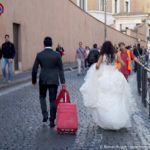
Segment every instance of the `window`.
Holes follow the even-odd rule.
[[[140,24],[141,23],[137,23],[136,26],[139,26]]]
[[[148,34],[147,39],[149,43],[150,41],[150,29],[148,30]]]
[[[101,5],[101,11],[104,11],[105,9],[105,0],[101,0],[100,7]]]
[[[131,1],[129,0],[125,0],[124,3],[124,12],[129,13],[130,11],[130,7]]]
[[[119,13],[120,11],[120,5],[122,1],[120,0],[112,0],[112,13],[115,14]]]
[[[114,9],[115,7],[114,12],[115,13],[117,13],[118,4],[118,0],[115,0],[114,3]]]
[[[79,2],[79,6],[84,10],[85,10],[85,0],[80,0]]]
[[[127,0],[125,6],[126,4],[125,8],[126,6],[126,13],[130,12],[129,11],[129,2]]]
[[[120,24],[120,31],[122,31],[122,24]]]

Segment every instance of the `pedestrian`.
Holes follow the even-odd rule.
[[[147,51],[147,53],[148,59],[147,57],[148,61],[147,59],[148,63],[148,67],[150,68],[150,46]],[[148,80],[148,84],[150,87],[150,72],[147,73]]]
[[[91,49],[87,59],[88,61],[89,67],[93,64],[97,62],[99,58],[100,54],[98,50],[97,44],[95,44],[97,43],[93,44],[93,48]]]
[[[46,97],[47,89],[49,92],[50,112],[50,117],[49,119],[51,128],[55,127],[56,110],[56,106],[55,102],[57,94],[57,90],[59,85],[59,79],[63,88],[65,88],[65,80],[63,66],[60,54],[59,54],[52,49],[52,38],[50,37],[45,37],[44,42],[44,47],[45,47],[43,51],[37,54],[33,67],[32,72],[32,84],[35,85],[36,85],[37,81],[37,75],[38,67],[40,66],[41,69],[39,79],[39,94],[41,107],[43,118],[43,122],[47,122],[48,118],[48,114],[46,102]]]
[[[81,76],[79,75],[84,74],[85,68],[85,63],[86,55],[86,51],[83,47],[82,44],[83,46],[82,42],[79,42],[79,47],[76,51],[76,55],[75,59],[77,60],[78,66],[78,74],[76,75]]]
[[[118,53],[118,47],[115,43],[114,45],[114,49],[116,54]]]
[[[133,48],[133,53],[135,57],[136,55],[137,59],[140,55],[139,51],[138,50],[136,45],[134,45]],[[134,72],[138,71],[137,70],[137,64],[138,63],[134,62]]]
[[[100,45],[98,49],[98,50],[100,54],[101,50],[102,46]]]
[[[115,51],[119,50],[118,49],[118,48],[117,44],[114,44]]]
[[[143,49],[141,47],[140,43],[138,43],[137,46],[138,55],[141,56],[143,55]]]
[[[133,54],[137,57],[140,55],[137,49],[137,46],[135,44],[133,47]]]
[[[0,61],[2,57],[2,48],[0,46]]]
[[[2,66],[3,80],[4,82],[7,81],[6,68],[8,65],[8,82],[11,82],[12,80],[12,68],[13,60],[15,56],[15,47],[13,43],[12,42],[11,43],[9,39],[10,37],[7,33],[5,36],[5,43],[2,44],[1,56],[2,58]]]
[[[89,46],[86,46],[85,49],[86,53],[85,64],[85,68],[89,67],[88,66],[88,56],[90,52],[90,50]]]
[[[125,44],[124,42],[120,42],[119,45],[120,51],[118,53],[123,61],[124,61],[125,65],[124,67],[120,68],[120,64],[118,62],[117,66],[118,70],[119,68],[120,70],[123,74],[128,81],[128,76],[129,76],[132,70],[132,60],[133,60],[137,63],[143,66],[137,58],[138,57],[134,56],[132,52],[131,51],[131,50],[125,48]]]
[[[61,56],[61,58],[64,54],[64,50],[62,46],[61,48],[61,46],[58,42],[57,48],[56,46],[56,50]]]
[[[142,54],[142,55],[146,55],[147,53],[147,48],[143,46],[142,45],[142,49],[141,47],[143,53]]]

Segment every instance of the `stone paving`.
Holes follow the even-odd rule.
[[[15,74],[13,74],[13,81],[12,79],[11,83],[7,82],[8,81],[4,82],[3,79],[2,75],[0,75],[0,90],[5,88],[12,87],[16,85],[18,85],[24,83],[25,83],[31,80],[31,70],[29,70],[27,71]],[[69,71],[74,69],[77,68],[77,64],[75,63],[65,63],[64,65],[64,69],[65,71]]]
[[[130,81],[131,88],[133,96],[131,100],[132,108],[132,127],[128,129],[123,129],[119,131],[107,131],[100,128],[95,125],[87,109],[83,105],[82,98],[79,89],[83,82],[84,75],[77,77],[77,71],[72,71],[70,72],[66,72],[66,76],[67,84],[71,97],[72,102],[77,104],[79,123],[79,129],[76,135],[58,135],[55,129],[50,129],[47,124],[42,124],[42,119],[40,107],[38,97],[38,88],[33,88],[31,84],[27,83],[23,85],[3,91],[0,91],[0,150],[97,150],[101,149],[128,150],[132,149],[139,150],[146,150],[150,149],[150,122],[147,112],[142,105],[140,98],[137,93],[136,86],[135,74],[131,76]]]

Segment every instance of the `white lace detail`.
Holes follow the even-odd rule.
[[[115,59],[111,64],[109,61],[106,55],[104,55],[103,58],[103,64],[110,65],[114,65],[116,60],[117,60],[117,55],[115,55]]]

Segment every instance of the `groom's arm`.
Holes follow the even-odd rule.
[[[32,69],[32,83],[33,85],[37,83],[37,75],[39,63],[38,55],[37,55]]]

